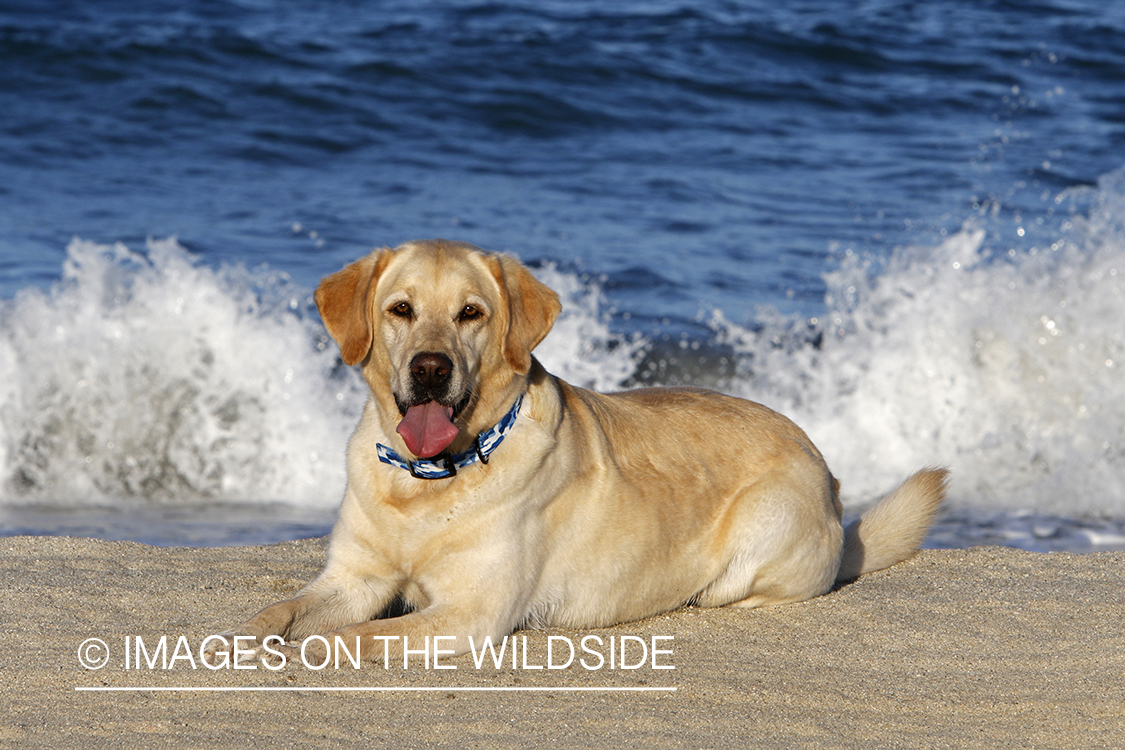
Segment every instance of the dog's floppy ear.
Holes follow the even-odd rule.
[[[357,364],[366,357],[371,348],[373,333],[368,300],[375,287],[378,277],[385,268],[391,257],[391,251],[385,248],[376,251],[322,280],[315,293],[315,300],[322,319],[329,333],[339,345],[343,361],[349,365]]]
[[[531,363],[531,352],[543,339],[551,329],[561,309],[557,294],[539,281],[517,260],[510,256],[498,254],[489,256],[491,270],[499,284],[507,310],[507,328],[504,334],[504,356],[513,369],[520,374],[528,373]]]

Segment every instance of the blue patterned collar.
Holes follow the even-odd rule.
[[[416,478],[427,479],[438,479],[456,476],[458,470],[474,463],[478,460],[487,465],[489,455],[494,452],[515,424],[522,401],[522,394],[516,400],[509,412],[492,428],[476,437],[470,449],[456,455],[440,454],[436,458],[410,461],[401,456],[391,448],[382,444],[377,444],[377,453],[381,462],[407,470]]]

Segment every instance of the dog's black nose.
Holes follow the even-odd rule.
[[[441,353],[425,352],[417,355],[411,361],[410,370],[415,381],[420,385],[428,389],[434,389],[442,386],[448,382],[452,371],[453,365],[449,357]]]

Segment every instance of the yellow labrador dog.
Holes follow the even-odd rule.
[[[604,395],[570,385],[547,373],[531,353],[551,328],[560,310],[559,298],[513,258],[461,243],[434,239],[377,251],[323,280],[316,293],[318,308],[347,365],[360,364],[371,393],[347,452],[347,487],[323,572],[293,599],[274,604],[226,634],[259,643],[273,634],[292,641],[316,634],[360,641],[366,658],[380,657],[391,638],[455,637],[457,652],[522,627],[594,628],[642,618],[686,605],[754,607],[801,601],[827,592],[835,583],[896,564],[915,553],[944,495],[946,471],[926,469],[914,475],[845,531],[834,477],[807,436],[788,419],[756,403],[697,389],[649,389]],[[375,620],[396,598],[407,604],[407,614]]]

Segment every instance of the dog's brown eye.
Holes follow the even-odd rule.
[[[409,303],[405,302],[400,302],[392,307],[389,311],[393,315],[404,318],[408,318],[412,317],[413,311]]]
[[[469,304],[465,306],[461,311],[459,317],[459,321],[468,321],[477,319],[483,316],[483,312],[477,306]]]

